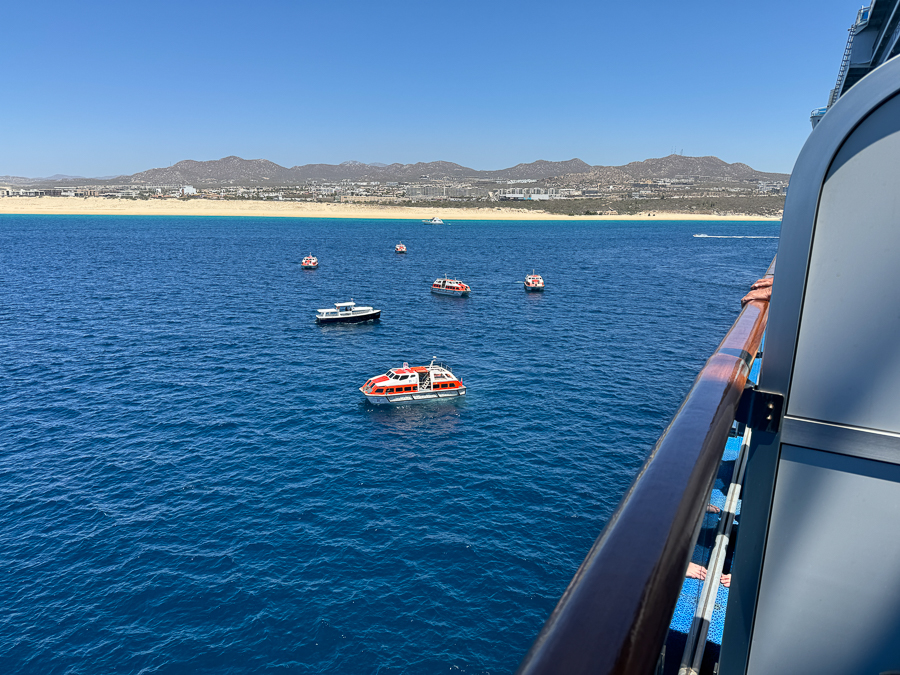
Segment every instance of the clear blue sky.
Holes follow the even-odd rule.
[[[848,32],[860,3],[847,0],[720,2],[693,1],[591,2],[426,2],[274,1],[44,2],[37,0],[4,5],[0,47],[0,175],[45,176],[57,173],[92,176],[131,173],[188,159],[265,158],[286,166],[310,163],[451,161],[479,169],[495,169],[538,159],[561,160],[578,157],[592,164],[616,165],[677,152],[745,162],[760,170],[788,172],[810,130],[808,111],[823,104],[834,83]]]

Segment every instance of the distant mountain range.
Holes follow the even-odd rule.
[[[208,161],[185,160],[166,168],[156,168],[131,175],[90,179],[80,177],[57,175],[46,178],[29,178],[0,176],[0,184],[13,185],[79,184],[174,185],[192,185],[198,187],[237,185],[295,185],[314,180],[329,182],[344,180],[361,181],[413,181],[429,179],[542,180],[554,178],[605,183],[622,183],[634,180],[672,178],[678,175],[699,175],[713,178],[745,180],[788,180],[789,174],[759,172],[742,163],[730,164],[716,157],[688,157],[679,155],[629,163],[622,166],[592,166],[579,159],[558,162],[541,160],[494,171],[476,170],[450,162],[441,161],[410,164],[369,164],[353,161],[336,164],[308,164],[287,168],[264,159],[247,160],[234,156]]]

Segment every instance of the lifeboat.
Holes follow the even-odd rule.
[[[349,302],[335,303],[334,308],[318,309],[316,316],[316,323],[321,324],[344,323],[360,323],[372,321],[378,321],[380,318],[381,310],[368,306],[358,306],[352,300]]]
[[[407,247],[401,242],[395,246],[395,252],[399,254],[406,254],[407,252]]]
[[[445,274],[445,277],[436,279],[433,283],[431,288],[431,292],[436,294],[460,297],[468,297],[471,291],[470,287],[466,284],[460,281],[448,278]]]
[[[535,274],[533,269],[532,274],[526,276],[524,283],[524,288],[526,292],[543,292],[545,287],[544,281],[540,275]]]
[[[402,368],[395,368],[382,375],[371,378],[359,389],[369,402],[377,405],[406,404],[440,400],[452,400],[466,395],[466,388],[460,379],[453,375],[449,367],[434,360],[429,365],[410,367],[408,363],[404,363]]]
[[[318,259],[311,254],[303,258],[301,262],[301,269],[316,269],[318,266]]]

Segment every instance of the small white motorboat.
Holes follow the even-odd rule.
[[[356,303],[351,300],[350,302],[336,303],[333,310],[330,308],[317,310],[316,319],[316,323],[321,324],[344,323],[360,323],[380,320],[381,310],[368,306],[356,306]]]

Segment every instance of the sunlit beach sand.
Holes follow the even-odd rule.
[[[337,203],[191,200],[116,200],[96,198],[47,197],[10,197],[0,199],[0,214],[115,215],[299,217],[308,218],[380,219],[427,219],[438,217],[445,221],[462,220],[515,220],[554,221],[575,219],[580,220],[646,220],[649,214],[602,216],[568,216],[521,209],[492,207],[480,208],[427,208]],[[780,220],[776,217],[735,215],[729,216],[659,212],[654,211],[651,218],[670,220],[715,221]]]

